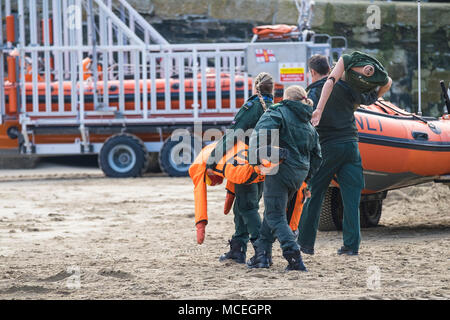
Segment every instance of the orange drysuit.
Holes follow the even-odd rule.
[[[258,166],[249,164],[248,157],[248,147],[243,141],[238,141],[232,149],[230,149],[218,164],[214,170],[206,170],[206,163],[212,150],[214,149],[216,143],[212,143],[203,148],[192,164],[189,169],[189,174],[193,182],[194,186],[195,218],[195,225],[202,221],[205,226],[208,222],[207,205],[207,185],[214,186],[222,183],[224,178],[227,179],[227,196],[224,213],[227,214],[231,207],[234,197],[234,184],[244,184],[255,183],[263,181],[265,177]],[[304,191],[306,184],[304,183],[297,193],[295,205],[289,209],[293,212],[287,212],[290,227],[294,231],[297,229],[305,198]],[[202,244],[203,238],[198,236],[197,242]]]

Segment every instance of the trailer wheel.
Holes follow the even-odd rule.
[[[105,141],[100,151],[98,159],[99,165],[106,176],[111,177],[118,178],[137,177],[142,175],[147,169],[149,160],[149,156],[146,148],[142,140],[135,136],[127,133],[123,133],[112,136]]]
[[[323,231],[342,230],[343,218],[343,206],[339,188],[328,188],[327,192],[325,196],[320,217],[318,230]],[[382,200],[373,200],[369,201],[364,201],[360,203],[360,224],[361,228],[368,228],[377,226],[381,217],[382,209]]]
[[[340,193],[338,188],[333,187],[329,187],[327,191],[322,205],[322,209],[319,220],[319,224],[318,229],[321,231],[325,231],[342,230],[342,223],[343,211],[342,202],[340,198]]]
[[[368,228],[377,226],[380,220],[381,215],[382,211],[382,200],[371,200],[373,201],[369,201],[361,202],[360,207],[360,223],[362,228]]]
[[[170,176],[175,177],[183,177],[188,176],[188,171],[190,166],[193,162],[197,155],[194,147],[195,143],[195,138],[190,136],[180,136],[179,138],[174,140],[171,136],[164,143],[159,154],[159,162],[162,172],[164,172]]]

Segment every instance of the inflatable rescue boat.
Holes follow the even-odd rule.
[[[435,180],[441,176],[450,175],[450,119],[447,114],[440,118],[423,117],[407,112],[384,100],[380,100],[369,106],[361,106],[355,114],[355,119],[358,130],[360,151],[364,170],[365,184],[364,193],[371,193],[394,189]]]

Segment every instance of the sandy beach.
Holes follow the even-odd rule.
[[[342,241],[342,232],[319,232],[314,256],[303,256],[309,273],[283,272],[286,265],[277,241],[274,246],[274,265],[269,270],[249,270],[243,265],[218,262],[219,255],[227,251],[227,241],[233,233],[233,215],[223,216],[224,185],[209,189],[209,209],[210,221],[207,227],[205,243],[197,246],[195,235],[192,184],[190,178],[169,178],[159,173],[136,179],[106,179],[98,169],[84,168],[77,171],[46,167],[37,170],[0,170],[0,299],[450,299],[450,188],[446,185],[430,183],[389,192],[384,204],[380,227],[362,230],[362,241],[359,257],[343,257],[335,254]],[[248,259],[253,253],[253,249],[249,248]]]

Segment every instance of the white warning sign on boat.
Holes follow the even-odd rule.
[[[305,81],[305,63],[295,62],[291,63],[279,63],[279,68],[280,82],[301,82]]]

